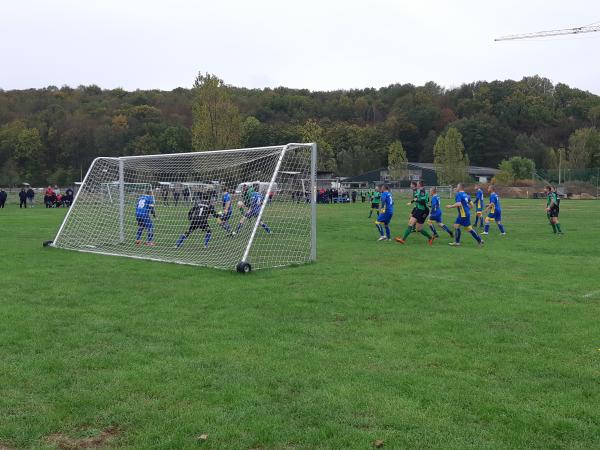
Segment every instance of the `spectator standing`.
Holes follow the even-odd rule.
[[[354,189],[351,193],[352,203],[356,203],[357,195],[356,189],[355,191]]]
[[[55,199],[55,195],[54,191],[51,186],[48,186],[46,190],[45,189],[44,199],[45,207],[47,208],[51,208],[53,203]]]
[[[20,208],[27,208],[27,194],[24,188],[21,188],[21,190],[19,193],[20,204],[19,205]]]
[[[34,205],[34,199],[35,193],[34,191],[30,186],[26,192],[27,198],[27,203],[31,209]]]
[[[7,195],[6,191],[3,190],[5,189],[0,188],[0,208],[4,208],[7,199]]]
[[[176,206],[177,206],[180,198],[180,194],[179,190],[175,189],[173,192],[173,197],[175,205]]]
[[[66,191],[65,194],[64,199],[65,205],[66,207],[70,207],[73,202],[74,194],[73,189],[69,187]]]

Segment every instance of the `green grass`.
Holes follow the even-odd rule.
[[[337,449],[369,449],[375,439],[385,440],[385,448],[499,448],[600,448],[600,288],[599,277],[600,202],[563,202],[560,213],[566,236],[552,236],[540,201],[504,201],[504,217],[508,235],[500,238],[495,227],[481,250],[467,234],[462,248],[450,248],[445,237],[428,248],[423,236],[413,234],[406,245],[376,242],[377,233],[364,205],[319,206],[319,262],[295,268],[259,271],[247,276],[222,271],[43,248],[40,242],[53,236],[65,210],[7,208],[0,211],[0,257],[0,448],[52,448],[60,442],[48,437],[58,432],[75,438],[95,435],[112,426],[118,430],[107,444],[110,448]],[[401,206],[392,224],[395,234],[404,228],[409,208]],[[203,432],[209,436],[203,443],[194,438]]]

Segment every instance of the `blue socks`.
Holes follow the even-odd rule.
[[[499,229],[501,233],[505,233],[505,230],[503,225],[499,223],[497,224]]]
[[[478,243],[482,241],[481,237],[480,237],[474,229],[472,229],[471,228],[470,233],[473,237]]]
[[[459,228],[458,227],[455,231],[454,235],[455,239],[455,241],[458,245],[460,243],[461,235],[461,229]]]
[[[452,237],[453,235],[452,231],[444,224],[443,223],[442,228],[445,231]]]
[[[388,225],[386,225],[385,228],[385,232],[387,239],[390,239],[391,238],[391,234],[390,229]]]
[[[384,231],[382,227],[379,223],[376,223],[376,226],[380,234],[380,236],[384,236]]]
[[[438,237],[438,234],[436,230],[434,225],[432,224],[429,225],[429,226],[432,232],[435,237]]]
[[[184,241],[187,237],[185,234],[182,234],[178,239],[175,246],[180,247]]]
[[[212,235],[210,231],[209,231],[207,232],[206,232],[204,240],[204,246],[207,247]]]
[[[264,223],[261,223],[261,225],[265,231],[269,234],[271,233],[271,231],[269,227]]]

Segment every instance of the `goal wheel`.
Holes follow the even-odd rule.
[[[43,242],[43,247],[47,247],[51,245],[53,242],[52,240],[48,240]]]
[[[249,263],[245,262],[239,262],[236,268],[237,272],[242,273],[249,273],[251,270],[251,266]]]

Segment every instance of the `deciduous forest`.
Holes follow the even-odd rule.
[[[537,168],[554,168],[557,164],[557,153],[563,150],[566,163],[578,168],[600,167],[600,96],[559,83],[555,85],[546,78],[534,76],[515,81],[475,82],[447,90],[431,81],[423,86],[396,84],[385,87],[323,92],[284,88],[247,89],[228,85],[214,76],[200,74],[191,89],[128,91],[121,89],[104,90],[97,86],[61,87],[49,86],[42,89],[0,91],[0,185],[13,185],[26,181],[36,185],[51,184],[65,185],[81,179],[94,157],[184,152],[232,147],[262,146],[309,140],[319,143],[319,168],[347,176],[388,165],[389,146],[400,141],[409,161],[433,162],[435,142],[451,127],[459,130],[470,164],[496,167],[505,159],[518,155],[533,160]]]

